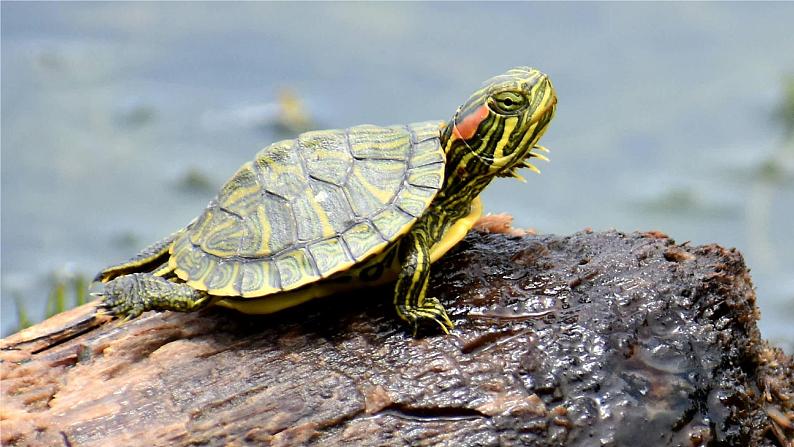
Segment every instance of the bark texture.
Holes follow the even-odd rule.
[[[457,327],[451,335],[413,339],[392,313],[390,288],[363,290],[354,295],[324,299],[269,317],[249,317],[218,309],[189,314],[151,312],[124,324],[93,317],[93,303],[65,313],[0,341],[2,384],[2,445],[130,446],[247,445],[446,445],[450,446],[559,445],[661,445],[790,446],[794,405],[792,359],[761,341],[756,325],[758,314],[750,277],[739,252],[714,245],[698,246],[678,245],[661,233],[582,232],[564,237],[473,233],[434,267],[430,293],[442,299]]]

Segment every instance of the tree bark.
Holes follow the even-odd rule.
[[[149,312],[124,324],[94,315],[95,302],[67,312],[1,341],[2,445],[128,446],[247,445],[444,445],[448,446],[519,445],[660,445],[791,446],[794,380],[792,359],[761,340],[756,324],[758,316],[751,280],[740,253],[714,245],[678,245],[661,233],[584,232],[568,236],[526,236],[473,233],[434,266],[430,293],[444,303],[457,327],[452,334],[413,339],[392,312],[390,287],[358,291],[355,295],[326,298],[272,316],[250,317],[215,308],[189,314]]]

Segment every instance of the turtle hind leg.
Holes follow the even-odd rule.
[[[402,268],[395,287],[394,303],[397,315],[412,326],[415,337],[421,328],[428,325],[447,333],[454,327],[445,309],[438,299],[425,296],[429,279],[430,263],[429,244],[427,240],[427,234],[419,228],[406,235],[400,243],[399,252]]]
[[[164,262],[170,247],[173,242],[184,230],[180,230],[161,240],[147,247],[131,259],[123,263],[107,267],[97,274],[93,281],[108,282],[114,278],[135,272],[148,272],[157,268]]]
[[[99,295],[103,297],[102,306],[108,313],[125,318],[133,318],[148,310],[169,310],[183,312],[189,312],[198,310],[206,306],[211,302],[210,297],[206,292],[196,290],[183,283],[176,283],[148,273],[133,273],[115,278],[106,284],[104,291]]]

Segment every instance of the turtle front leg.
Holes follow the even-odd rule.
[[[124,317],[128,319],[137,317],[142,313],[149,310],[169,310],[183,312],[195,311],[210,304],[210,296],[205,292],[196,290],[183,283],[175,283],[154,275],[143,273],[134,273],[117,277],[105,284],[104,292],[100,294],[103,298],[102,306],[111,314]]]
[[[432,325],[438,325],[445,334],[454,327],[443,306],[437,298],[425,296],[430,274],[430,246],[427,233],[420,227],[415,228],[401,240],[399,248],[399,255],[401,270],[395,287],[394,302],[398,316],[410,324],[413,329],[413,335],[416,336],[420,327],[428,323]]]

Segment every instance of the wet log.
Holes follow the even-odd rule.
[[[660,233],[583,232],[568,236],[473,233],[435,266],[430,292],[444,303],[457,327],[451,335],[412,339],[392,313],[390,288],[362,290],[354,295],[319,300],[273,316],[250,317],[214,308],[191,314],[149,312],[125,325],[93,317],[93,303],[68,312],[2,340],[2,445],[128,446],[247,445],[424,445],[477,446],[646,445],[791,446],[794,416],[793,360],[761,340],[756,324],[758,316],[751,280],[740,253],[716,245],[694,246],[678,244]]]

